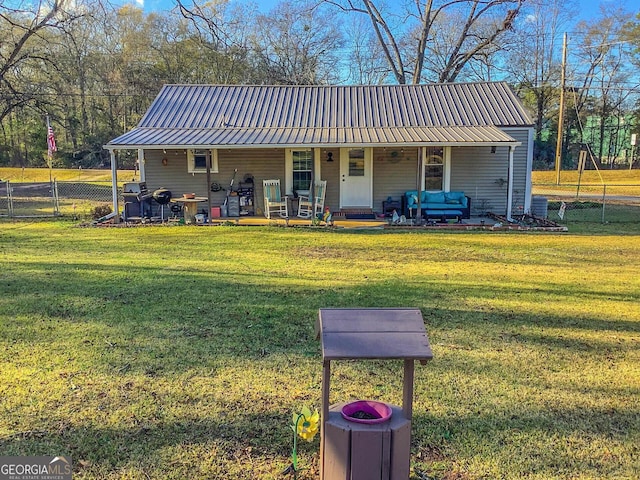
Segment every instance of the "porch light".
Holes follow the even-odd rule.
[[[491,148],[491,153],[494,154],[496,153],[496,147],[494,144]]]
[[[327,160],[325,161],[329,162],[333,162],[333,154],[330,150],[328,153],[327,151]]]

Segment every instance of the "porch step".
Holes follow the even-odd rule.
[[[372,209],[368,208],[361,208],[359,209],[341,209],[336,212],[332,212],[333,218],[334,220],[347,219],[375,219],[376,216]]]

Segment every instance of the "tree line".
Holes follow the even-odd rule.
[[[570,0],[420,0],[416,1],[350,0],[282,1],[266,13],[250,2],[176,0],[167,11],[146,12],[132,4],[113,5],[106,0],[0,0],[0,165],[45,166],[47,161],[47,118],[55,132],[58,149],[53,158],[54,165],[69,167],[100,167],[109,162],[102,145],[135,126],[163,84],[369,84],[507,80],[531,112],[535,133],[534,158],[538,169],[553,165],[557,135],[560,91],[565,93],[566,122],[562,130],[565,167],[573,165],[580,149],[588,148],[598,164],[614,167],[629,161],[631,133],[636,133],[640,109],[640,14],[619,9],[604,9],[590,22],[576,22],[577,5]],[[564,90],[561,85],[563,33],[568,37]],[[135,153],[120,161],[133,166]]]

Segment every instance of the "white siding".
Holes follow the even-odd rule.
[[[373,199],[374,211],[382,212],[382,202],[391,197],[395,200],[400,200],[405,191],[417,189],[417,181],[418,149],[397,147],[398,148],[375,148],[373,154]]]
[[[451,176],[451,190],[463,190],[467,196],[471,197],[472,215],[490,211],[497,214],[506,214],[507,208],[507,186],[509,162],[509,147],[497,147],[495,153],[491,153],[491,146],[479,146],[477,147],[452,147]],[[514,150],[513,194],[512,215],[522,214],[525,204],[527,173],[528,129],[513,129],[507,131],[511,136],[523,144]]]
[[[515,148],[514,155],[513,190],[512,215],[522,215],[525,211],[525,207],[527,204],[527,183],[529,174],[528,169],[529,142],[530,140],[529,129],[506,129],[502,129],[516,140],[523,144]]]
[[[336,211],[339,209],[340,183],[340,148],[323,148],[320,153],[321,159],[321,179],[327,181],[325,197],[325,206],[328,206],[332,211]],[[328,152],[332,152],[333,156],[333,162],[326,162]]]

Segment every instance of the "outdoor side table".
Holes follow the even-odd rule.
[[[195,223],[195,216],[197,213],[197,203],[205,202],[209,199],[206,197],[202,197],[188,198],[178,197],[171,200],[173,202],[182,203],[184,208],[184,215],[185,223]]]
[[[414,363],[417,359],[423,364],[433,358],[422,315],[419,309],[399,308],[366,308],[362,309],[320,309],[315,333],[321,339],[323,363],[320,462],[321,480],[407,480],[409,475],[410,453],[410,436],[412,415]],[[331,360],[404,359],[403,398],[402,408],[392,406],[392,415],[389,421],[373,425],[367,425],[350,422],[342,418],[341,411],[342,404],[329,405]]]

